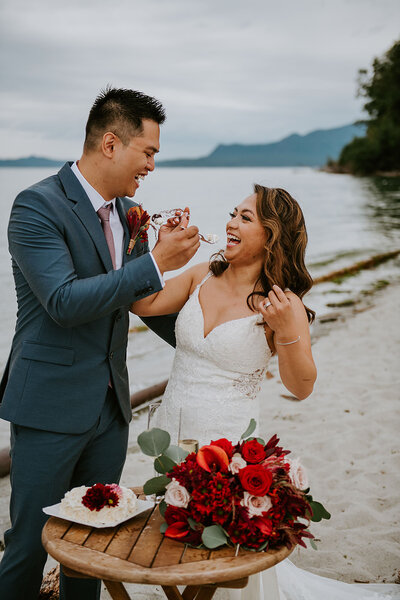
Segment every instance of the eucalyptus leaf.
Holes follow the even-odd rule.
[[[199,524],[190,517],[188,517],[188,522],[192,530],[196,530],[198,525]]]
[[[178,464],[175,462],[170,458],[164,454],[162,454],[156,458],[154,462],[154,467],[157,472],[163,474],[165,474],[171,471]]]
[[[265,541],[258,549],[257,547],[257,552],[261,552],[262,551],[268,546],[269,542],[269,540]]]
[[[318,549],[317,545],[313,539],[310,539],[310,544],[313,549],[317,551]]]
[[[164,494],[166,485],[172,481],[165,475],[160,475],[162,476],[152,478],[145,483],[143,487],[143,490],[146,495],[150,495],[154,494],[159,495]]]
[[[256,423],[255,419],[251,418],[248,426],[245,432],[242,434],[241,439],[245,439],[251,435],[254,431],[256,427]]]
[[[205,527],[202,534],[202,539],[201,537],[203,543],[207,548],[212,549],[216,548],[227,543],[227,538],[222,528],[218,525],[210,525],[212,526]]]
[[[167,507],[168,506],[164,499],[159,504],[159,510],[160,514],[164,517]]]
[[[165,451],[169,447],[170,443],[170,434],[163,430],[157,428],[153,428],[143,432],[138,436],[137,440],[142,452],[146,455],[156,457]]]
[[[168,527],[168,524],[165,522],[163,522],[160,526],[160,531],[162,534],[166,534],[165,533]]]
[[[311,507],[313,512],[313,515],[311,519],[313,522],[318,522],[322,520],[322,519],[326,519],[327,520],[331,518],[331,514],[327,511],[321,503],[315,501],[311,501],[310,504]]]
[[[189,452],[178,446],[172,445],[171,445],[164,451],[164,455],[168,457],[176,463],[178,464],[180,463],[188,456]]]

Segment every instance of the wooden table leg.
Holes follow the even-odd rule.
[[[112,581],[108,580],[103,580],[106,587],[112,599],[113,600],[131,600],[125,588],[121,582]]]
[[[176,586],[162,586],[162,588],[168,600],[182,600],[182,597],[183,598],[178,589]]]
[[[182,595],[183,600],[195,600],[196,597],[199,591],[201,586],[198,586],[188,585],[183,592]]]
[[[195,596],[195,600],[211,600],[217,590],[217,586],[208,586],[210,587],[205,586],[201,586],[200,590],[196,597]]]

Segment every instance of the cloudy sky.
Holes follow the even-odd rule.
[[[396,0],[280,0],[151,0],[139,2],[132,0],[0,0],[0,87],[0,129],[3,142],[0,151],[0,158],[20,157],[32,154],[71,160],[80,155],[88,110],[99,90],[107,84],[138,89],[159,98],[167,108],[167,121],[163,128],[160,158],[189,157],[207,154],[219,143],[259,143],[277,140],[293,132],[306,133],[314,129],[341,126],[361,117],[362,99],[355,98],[357,70],[370,66],[374,57],[381,55],[400,37],[400,2]]]

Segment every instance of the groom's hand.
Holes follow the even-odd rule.
[[[194,255],[200,246],[199,231],[196,226],[187,227],[188,218],[185,217],[181,219],[180,224],[174,227],[168,226],[161,228],[158,242],[152,251],[152,255],[156,262],[161,273],[183,267]]]

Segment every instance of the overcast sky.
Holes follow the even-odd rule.
[[[108,83],[140,90],[155,96],[163,102],[167,111],[167,120],[162,129],[160,158],[201,156],[207,154],[219,143],[260,143],[274,141],[294,132],[301,133],[348,124],[361,117],[362,100],[355,97],[357,69],[370,67],[374,57],[382,55],[400,36],[400,0],[280,0],[150,0],[138,2],[131,0],[0,0],[1,87],[0,126],[2,141],[0,159],[33,154],[64,159],[78,158],[81,152],[84,128],[90,106],[100,89]]]

